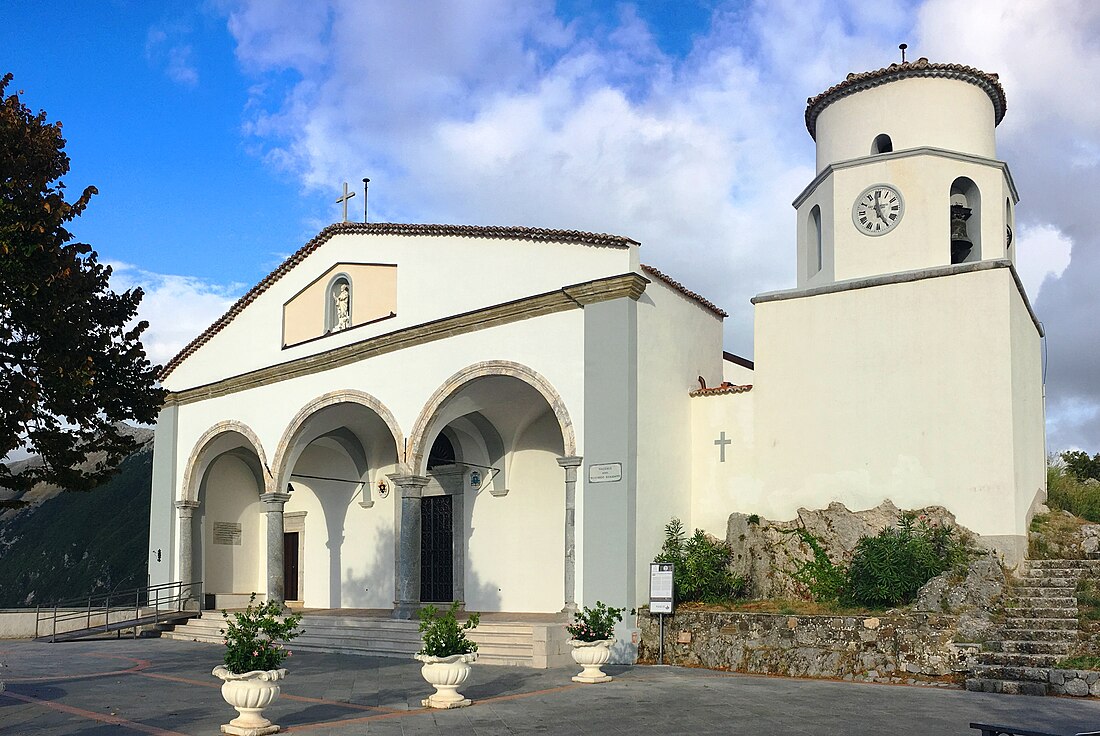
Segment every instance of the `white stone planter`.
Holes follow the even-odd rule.
[[[434,708],[456,708],[470,705],[472,701],[457,692],[459,686],[469,677],[472,662],[476,660],[477,656],[475,652],[441,657],[417,654],[414,658],[423,663],[421,673],[425,680],[435,688],[436,692],[421,702],[423,706]]]
[[[610,660],[610,647],[616,639],[608,639],[589,642],[572,639],[568,642],[572,647],[572,656],[575,662],[583,667],[582,672],[571,678],[574,682],[592,684],[611,681],[613,678],[602,671],[600,667]]]
[[[235,736],[264,736],[278,732],[280,728],[262,715],[262,710],[277,700],[281,692],[278,681],[286,677],[287,670],[252,671],[240,674],[233,674],[224,664],[213,668],[212,674],[223,681],[221,692],[224,700],[238,711],[239,716],[221,727],[221,732]]]

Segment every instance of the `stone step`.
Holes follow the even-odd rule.
[[[1039,575],[1029,575],[1020,579],[1018,586],[1013,586],[1013,591],[1018,587],[1062,588],[1070,588],[1075,590],[1078,583],[1078,576],[1065,576],[1060,574],[1057,576],[1043,574]]]
[[[1045,617],[1058,618],[1069,618],[1076,617],[1078,613],[1076,597],[1066,598],[1020,598],[1008,600],[1005,605],[1005,611],[1009,614],[1018,613],[1022,616],[1041,618]]]
[[[1053,559],[1049,560],[1028,560],[1028,570],[1051,570],[1074,569],[1086,569],[1090,566],[1086,560],[1076,559]]]
[[[986,651],[1010,654],[1051,655],[1064,656],[1069,654],[1073,649],[1073,643],[1061,641],[1003,640],[985,642]]]
[[[1010,630],[1051,631],[1069,631],[1076,632],[1079,627],[1078,619],[1069,617],[1037,617],[1020,615],[1009,612],[1006,616],[1005,626]],[[1018,636],[1014,637],[1010,636],[1007,638],[1026,638]]]
[[[1009,595],[1005,607],[1011,607],[1014,603],[1021,606],[1034,605],[1077,607],[1076,589],[1050,588],[1018,588]]]
[[[1050,642],[1060,642],[1075,643],[1079,637],[1076,629],[1041,629],[1029,627],[1017,627],[1013,626],[1001,629],[999,634],[1004,640]]]
[[[1008,694],[1043,696],[1047,695],[1048,689],[1047,683],[1010,680],[968,678],[965,683],[968,691]]]
[[[971,674],[975,677],[982,679],[1009,680],[1040,682],[1047,683],[1049,677],[1047,668],[1037,667],[1005,666],[997,665],[978,665],[972,668]]]
[[[378,618],[345,617],[332,615],[312,616],[305,614],[301,626],[304,633],[289,644],[292,649],[393,657],[410,657],[422,646],[417,622]],[[484,622],[469,634],[471,639],[478,644],[479,661],[483,663],[543,668],[571,662],[564,624],[530,624],[507,622]],[[221,616],[208,612],[205,617],[192,619],[185,625],[163,633],[164,638],[221,644],[224,624]]]
[[[1009,593],[1010,597],[1017,598],[1059,598],[1076,597],[1076,583],[1072,586],[1044,586],[1024,585],[1014,586]]]
[[[1008,653],[997,651],[987,651],[978,653],[976,660],[978,665],[993,665],[1011,667],[1049,668],[1053,666],[1063,657],[1059,655],[1049,654]]]

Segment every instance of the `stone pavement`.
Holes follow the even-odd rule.
[[[419,664],[405,660],[303,652],[288,660],[289,675],[280,700],[264,712],[290,734],[428,734],[491,735],[520,733],[577,734],[867,734],[971,734],[970,721],[1000,723],[1066,734],[1100,729],[1100,702],[1095,700],[1010,696],[931,687],[909,687],[735,675],[704,670],[663,667],[607,667],[617,679],[604,685],[572,684],[573,668],[542,671],[479,664],[461,691],[476,702],[471,707],[450,711],[427,711],[419,703],[432,690],[419,676]],[[0,734],[17,736],[215,736],[235,712],[220,698],[219,683],[209,672],[222,656],[220,646],[177,641],[114,639],[53,644],[0,640],[0,676],[8,687],[0,696]]]

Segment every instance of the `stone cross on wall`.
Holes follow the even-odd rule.
[[[719,446],[720,452],[720,462],[725,462],[725,452],[726,446],[732,443],[732,440],[726,438],[724,431],[721,431],[719,439],[714,440],[715,445]]]
[[[343,222],[348,222],[348,201],[356,195],[355,192],[349,192],[347,182],[343,182],[343,195],[335,201],[337,204],[343,203]]]

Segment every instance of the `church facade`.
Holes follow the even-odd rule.
[[[639,259],[639,244],[627,237],[531,228],[341,223],[322,230],[166,365],[161,380],[170,393],[156,432],[150,542],[150,582],[202,580],[207,605],[241,605],[251,592],[309,608],[380,609],[408,619],[422,603],[462,600],[470,611],[564,613],[597,600],[629,608],[648,600],[648,569],[671,517],[724,538],[728,514],[737,511],[781,519],[835,500],[862,509],[890,498],[901,508],[942,504],[1013,562],[1024,555],[1031,510],[1046,497],[1040,328],[1016,272],[1012,232],[1017,195],[1007,165],[996,158],[994,130],[1005,113],[1005,96],[995,74],[922,60],[853,76],[809,101],[805,121],[817,144],[817,175],[797,198],[796,288],[755,296],[755,363],[722,353],[723,310]]]

